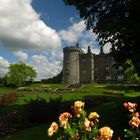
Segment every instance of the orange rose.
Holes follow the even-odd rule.
[[[65,120],[67,120],[73,116],[69,113],[67,112],[62,113],[64,114],[60,114],[59,119],[60,121]]]
[[[99,121],[98,118],[100,117],[98,113],[96,112],[91,112],[88,117],[90,119],[94,119],[96,123],[97,122]]]
[[[123,105],[125,109],[127,109],[131,112],[135,112],[136,110],[137,104],[135,103],[127,102],[129,103],[124,103]]]
[[[134,127],[138,128],[140,124],[140,119],[137,117],[133,117],[129,122],[129,123],[132,127],[133,129]]]
[[[95,124],[91,121],[90,121],[86,118],[84,122],[85,130],[87,131],[91,131],[91,127]]]
[[[72,115],[70,113],[66,112],[62,113],[64,114],[60,114],[59,119],[60,123],[60,127],[64,127],[62,128],[66,129],[68,128],[68,119],[72,117]]]

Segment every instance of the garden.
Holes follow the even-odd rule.
[[[109,133],[113,140],[117,140],[119,139],[126,140],[139,138],[139,127],[137,126],[129,125],[135,123],[134,118],[139,118],[140,107],[140,92],[139,87],[135,85],[121,84],[89,84],[74,86],[63,84],[33,84],[29,86],[12,89],[8,89],[0,88],[0,140],[35,140],[39,139],[43,140],[50,139],[72,139],[71,134],[76,134],[77,138],[82,139],[86,138],[91,139],[91,137],[95,137],[96,139],[100,139],[98,134],[101,133],[102,127],[107,126],[112,133]],[[80,126],[77,125],[79,121],[75,117],[73,109],[70,109],[72,105],[74,109],[74,103],[77,101],[81,102],[85,106],[80,106],[77,111],[80,109],[85,113],[75,112],[80,114]],[[61,113],[61,117],[66,115],[64,114],[69,112],[68,119],[66,116],[65,126],[69,128],[68,130],[63,128],[64,125],[61,124],[59,119]],[[90,121],[89,115],[95,112],[98,114],[98,124],[93,117]],[[56,135],[54,131],[54,136],[48,136],[48,130],[51,125],[51,129],[57,131]],[[128,102],[136,104],[131,106],[134,110],[129,112],[129,107]],[[139,124],[139,119],[136,120],[138,126]],[[52,126],[52,122],[56,122],[56,124]],[[58,123],[59,128],[58,131],[57,126]],[[59,136],[66,136],[65,138]],[[79,136],[83,136],[82,138]],[[86,128],[83,127],[86,126]],[[124,136],[127,135],[127,137]]]

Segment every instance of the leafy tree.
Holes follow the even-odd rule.
[[[140,75],[140,53],[139,49],[140,39],[139,40],[140,32],[140,15],[139,17],[140,9],[140,1],[138,0],[64,0],[65,4],[67,5],[71,5],[75,6],[78,11],[79,11],[80,17],[84,19],[86,21],[86,25],[87,29],[92,29],[95,34],[97,34],[97,38],[102,48],[108,41],[112,44],[111,53],[116,61],[120,65],[124,64],[127,60],[128,59],[130,59],[139,75]]]
[[[32,82],[36,76],[37,74],[35,70],[34,70],[32,66],[26,65],[26,64],[22,62],[19,62],[15,64],[10,64],[9,69],[8,67],[9,71],[6,76],[7,84],[9,86],[20,86],[25,84],[27,80],[28,81]]]
[[[125,76],[127,81],[131,83],[140,83],[140,76],[139,78],[138,73],[136,73],[135,69],[131,61],[132,60],[128,60],[125,65],[126,69],[124,73]]]

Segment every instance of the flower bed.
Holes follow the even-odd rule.
[[[99,117],[100,117],[98,113],[96,112],[91,112],[87,117],[87,114],[84,109],[84,107],[85,103],[81,101],[76,101],[72,107],[73,115],[68,112],[63,112],[65,113],[60,114],[59,119],[59,125],[55,122],[53,122],[48,130],[48,134],[50,137],[54,135],[57,131],[58,140],[68,139],[69,140],[107,140],[111,140],[111,139],[113,135],[113,131],[110,127],[106,126],[99,128],[98,127]]]
[[[81,101],[76,101],[73,106],[71,106],[73,113],[65,112],[59,115],[58,123],[54,122],[51,124],[48,130],[48,136],[53,137],[58,140],[66,140],[64,139],[71,140],[112,140],[113,138],[113,133],[115,133],[110,127],[106,126],[99,128],[98,124],[100,115],[96,112],[91,112],[88,116],[84,109],[85,103]],[[130,119],[129,124],[131,128],[129,129],[124,129],[125,134],[124,137],[122,137],[118,136],[117,140],[123,140],[127,138],[127,139],[132,140],[139,140],[140,138],[140,133],[139,124],[140,126],[139,112],[136,112],[136,109],[137,105],[138,104],[129,102],[123,104],[124,108],[129,110],[130,114],[129,117]]]

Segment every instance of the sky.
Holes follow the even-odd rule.
[[[85,21],[82,19],[80,19],[78,11],[76,11],[75,7],[70,6],[66,6],[62,0],[1,0],[0,9],[0,77],[3,77],[8,71],[8,65],[16,63],[20,61],[32,66],[37,72],[37,76],[36,80],[46,79],[54,76],[61,72],[63,65],[63,48],[69,46],[76,45],[74,44],[79,43],[79,46],[86,52],[88,46],[90,45],[93,53],[97,54],[100,52],[98,43],[96,40],[97,36],[91,31],[87,31],[85,25]],[[107,53],[110,47],[110,44],[107,44],[104,48],[104,52]]]

